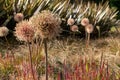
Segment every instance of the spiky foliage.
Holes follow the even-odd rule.
[[[90,0],[79,0],[81,1],[75,0],[76,1],[68,0],[1,0],[0,3],[0,21],[1,19],[0,25],[7,26],[5,25],[12,27],[10,26],[15,26],[15,23],[13,18],[14,14],[18,13],[20,12],[24,14],[25,18],[28,18],[35,14],[36,14],[41,11],[46,9],[52,11],[54,13],[56,13],[63,19],[62,26],[63,29],[71,31],[69,30],[71,29],[67,27],[67,21],[69,17],[70,17],[74,18],[76,26],[77,24],[82,35],[84,33],[84,29],[85,28],[81,27],[80,21],[81,23],[81,19],[86,17],[87,18],[91,21],[89,22],[92,23],[94,25],[95,29],[93,33],[97,34],[95,33],[101,32],[102,34],[109,31],[112,26],[116,26],[118,23],[118,21],[116,19],[116,14],[118,13],[116,9],[109,8],[109,2],[107,1],[103,3],[97,4],[93,2],[87,2]],[[96,29],[96,25],[98,27],[99,25],[99,30],[97,27]]]
[[[74,18],[76,22],[74,23],[79,26],[79,29],[82,35],[84,32],[84,28],[80,26],[82,25],[80,23],[82,19],[86,17],[87,18],[89,19],[91,24],[93,24],[94,28],[95,29],[93,33],[96,34],[96,33],[105,34],[107,32],[109,32],[110,28],[114,26],[117,26],[119,21],[117,19],[116,21],[116,16],[118,12],[115,8],[110,8],[109,6],[109,2],[107,1],[103,3],[99,3],[99,5],[95,3],[91,2],[85,2],[84,4],[84,1],[78,1],[76,0],[75,2],[71,3],[71,0],[67,0],[63,1],[64,0],[60,1],[58,0],[54,3],[51,3],[50,7],[49,7],[54,13],[58,13],[63,19],[62,28],[67,30],[69,30],[69,28],[67,28],[67,21],[70,17]],[[99,25],[99,29],[98,27]]]
[[[50,0],[33,0],[35,1],[31,0],[0,0],[0,25],[7,26],[11,29],[13,29],[15,27],[15,23],[16,23],[14,19],[15,18],[13,18],[16,13],[23,13],[26,19],[27,18],[28,18],[34,14],[36,14],[40,11],[43,10]],[[12,26],[14,27],[11,27]]]
[[[115,9],[111,8],[109,8],[109,6],[108,2],[104,3],[105,4],[101,3],[98,6],[96,3],[92,3],[88,2],[87,4],[82,2],[70,4],[70,2],[65,1],[62,3],[57,3],[59,4],[54,7],[56,7],[56,11],[54,8],[53,12],[57,12],[59,15],[65,19],[67,19],[72,16],[74,19],[75,17],[76,24],[80,26],[78,27],[81,29],[78,29],[82,32],[84,32],[84,28],[82,28],[80,23],[82,19],[86,17],[87,18],[91,21],[89,22],[93,24],[95,28],[93,29],[95,29],[93,33],[97,33],[99,32],[97,27],[96,29],[96,26],[99,26],[99,30],[100,30],[101,34],[103,34],[109,31],[111,27],[116,26],[117,26],[119,21],[117,20],[116,19],[116,14],[119,12]],[[62,25],[68,24],[66,23]]]

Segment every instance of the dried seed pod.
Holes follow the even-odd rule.
[[[24,17],[23,13],[18,13],[14,15],[14,20],[17,22],[19,22],[23,20],[24,18]]]
[[[30,18],[30,22],[31,22],[36,30],[36,34],[35,32],[36,36],[40,36],[42,38],[46,38],[50,39],[59,35],[60,31],[60,27],[61,21],[60,17],[55,14],[51,13],[53,12],[48,11],[44,10],[46,11],[42,11],[42,12],[38,14],[33,16],[33,17]]]
[[[35,31],[31,24],[26,20],[24,21],[23,21],[17,24],[15,28],[15,36],[16,36],[18,40],[23,41],[24,41],[28,42],[29,40],[29,42],[33,40],[34,39],[34,35]]]
[[[79,29],[77,25],[74,25],[70,27],[71,31],[75,32],[79,30],[77,29]]]
[[[9,29],[7,27],[3,26],[4,27],[0,27],[0,37],[3,37],[8,35],[9,31]]]
[[[85,29],[87,33],[92,33],[94,29],[94,28],[92,24],[90,24],[86,26]]]
[[[89,19],[87,18],[83,18],[81,21],[81,25],[84,26],[90,25],[89,24]]]
[[[67,21],[67,24],[71,26],[72,25],[76,22],[75,21],[73,18],[69,18]]]

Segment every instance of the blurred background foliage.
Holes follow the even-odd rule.
[[[120,0],[85,0],[83,2],[87,2],[90,1],[90,2],[95,2],[95,3],[99,4],[100,2],[103,2],[103,3],[107,1],[109,1],[109,5],[110,5],[110,7],[114,7],[118,9],[119,13],[118,13],[118,19],[120,19]],[[75,0],[71,0],[71,3],[73,3]],[[80,0],[78,0],[79,2]],[[76,0],[77,1],[77,0]]]
[[[88,1],[97,3],[98,4],[101,2],[106,3],[104,2],[109,1],[109,3],[110,7],[114,7],[118,9],[119,13],[118,14],[118,19],[120,19],[120,0],[85,0],[82,2],[88,2]],[[74,3],[75,1],[75,0],[71,0],[71,3]],[[76,0],[76,2],[78,1]],[[81,0],[78,0],[79,1]]]
[[[31,16],[36,14],[41,11],[46,9],[58,14],[62,19],[63,20],[62,24],[62,28],[69,31],[69,27],[65,27],[68,26],[66,22],[67,22],[67,20],[71,15],[75,20],[75,24],[79,26],[79,29],[81,33],[84,33],[84,28],[80,27],[81,25],[79,24],[82,18],[86,17],[90,19],[92,25],[96,26],[100,26],[100,32],[104,34],[104,33],[109,31],[111,27],[116,26],[118,22],[115,18],[120,19],[120,0],[0,0],[0,26],[6,26],[11,30],[13,31],[15,26],[17,22],[14,19],[14,15],[17,13],[23,13],[25,19],[29,19]],[[94,33],[98,32],[97,28],[95,27],[95,29]],[[107,7],[111,6],[110,7],[110,8]],[[99,15],[98,13],[99,11]],[[117,17],[116,15],[117,13]],[[96,3],[98,4],[95,4]]]
[[[117,8],[119,12],[118,15],[118,19],[120,19],[120,0],[110,0],[110,6],[112,7],[116,7]]]

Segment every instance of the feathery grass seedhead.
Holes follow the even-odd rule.
[[[23,20],[24,18],[24,17],[23,13],[18,13],[14,15],[14,20],[17,22],[19,22]]]
[[[46,10],[44,11],[43,11],[40,13],[32,17],[30,20],[33,24],[33,25],[36,30],[36,35],[41,37],[42,38],[46,38],[50,39],[59,35],[60,31],[60,26],[61,22],[60,17],[59,17],[55,14],[54,14],[51,12]]]
[[[0,37],[3,37],[8,35],[9,31],[9,29],[7,27],[3,26],[4,27],[0,27]]]
[[[34,29],[30,23],[26,20],[24,21],[23,21],[17,24],[15,28],[15,36],[16,36],[18,40],[23,41],[29,42],[27,41],[31,42],[34,38],[34,33],[35,33]]]

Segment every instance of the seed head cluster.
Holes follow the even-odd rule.
[[[24,18],[24,17],[23,13],[18,13],[14,15],[14,20],[17,22],[19,22],[23,20]]]
[[[83,18],[81,21],[81,25],[83,26],[87,26],[89,23],[89,19],[87,18]]]
[[[70,27],[71,31],[75,32],[79,30],[77,29],[79,29],[77,25],[74,25]]]
[[[60,31],[60,27],[61,21],[59,17],[55,14],[51,13],[53,12],[48,11],[44,10],[46,11],[43,11],[40,13],[30,18],[30,22],[33,24],[34,28],[35,30],[36,28],[36,34],[35,32],[36,35],[41,37],[42,38],[46,38],[50,39],[59,35]]]
[[[94,29],[93,25],[89,23],[89,19],[87,18],[83,18],[81,21],[81,25],[85,27],[85,31],[88,33],[92,33]]]
[[[69,18],[67,21],[67,24],[71,26],[75,23],[75,20],[73,18]]]
[[[7,27],[3,26],[4,27],[0,27],[0,37],[3,37],[8,35],[9,31],[9,29]]]
[[[33,40],[35,31],[34,30],[34,29],[31,25],[27,20],[25,20],[23,21],[18,23],[15,28],[15,36],[16,36],[18,40],[28,42],[28,41],[31,42]]]
[[[93,25],[92,24],[88,24],[85,28],[86,32],[88,33],[92,33],[93,31]]]

